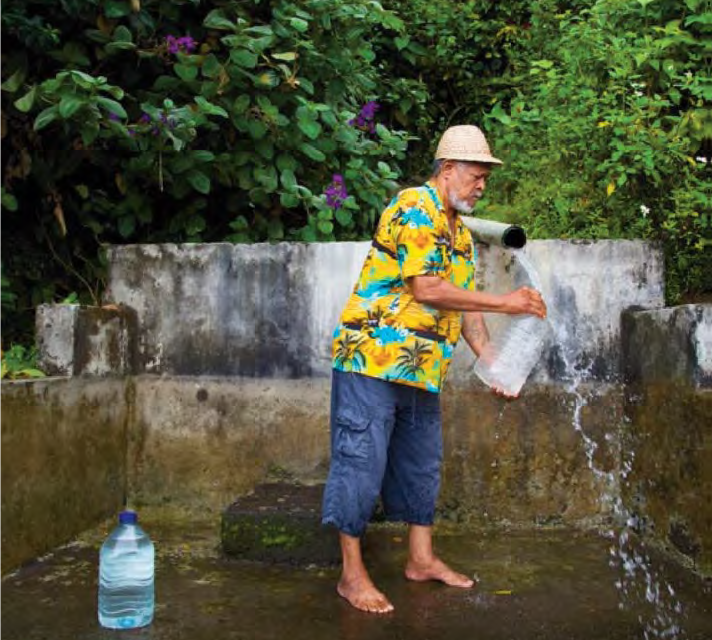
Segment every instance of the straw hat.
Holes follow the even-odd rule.
[[[502,161],[492,156],[489,146],[483,133],[479,128],[473,125],[457,125],[449,128],[444,132],[437,148],[435,156],[436,160],[443,159],[458,160],[501,165]]]

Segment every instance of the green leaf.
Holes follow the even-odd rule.
[[[230,56],[230,60],[241,67],[251,69],[257,67],[258,57],[254,52],[245,49],[231,50]]]
[[[215,55],[211,53],[205,57],[201,68],[202,74],[206,77],[210,78],[214,78],[218,76],[222,67]]]
[[[11,76],[0,85],[1,89],[10,93],[15,93],[22,85],[26,76],[26,72],[24,68],[21,67],[14,72]]]
[[[266,167],[255,167],[254,172],[255,181],[263,186],[265,192],[270,193],[275,192],[278,188],[278,176],[274,166],[270,165]]]
[[[288,169],[280,171],[280,179],[282,186],[286,189],[290,190],[294,189],[297,185],[297,181],[295,175],[293,171]]]
[[[196,79],[198,74],[198,68],[195,66],[191,66],[179,63],[175,63],[173,67],[174,71],[178,77],[187,82],[191,81]]]
[[[192,156],[195,160],[195,161],[200,163],[211,162],[215,159],[215,154],[210,151],[204,150],[197,150],[192,152]]]
[[[82,107],[87,103],[85,98],[71,94],[64,94],[60,100],[58,110],[61,117],[65,119],[69,119],[73,115]]]
[[[233,104],[233,113],[244,113],[249,108],[250,104],[250,96],[247,94],[242,94],[237,98]]]
[[[119,25],[115,30],[113,34],[113,39],[115,42],[132,43],[133,39],[131,31],[127,27],[123,25]]]
[[[200,215],[196,214],[190,217],[185,227],[187,233],[191,236],[193,236],[202,232],[206,229],[206,222],[204,217]]]
[[[295,60],[297,56],[297,52],[285,52],[283,53],[275,53],[271,54],[271,57],[277,60],[283,61],[287,61],[287,62]]]
[[[270,240],[280,240],[284,238],[284,227],[282,221],[278,219],[273,219],[269,221],[268,230],[268,236]]]
[[[120,18],[128,15],[132,12],[129,0],[107,0],[104,4],[104,15],[108,18]]]
[[[315,92],[315,88],[313,83],[308,79],[304,77],[298,77],[299,86],[306,92],[310,95],[313,95]]]
[[[317,225],[319,231],[326,235],[332,234],[334,226],[332,222],[327,220],[318,220]]]
[[[249,132],[251,137],[255,140],[263,138],[267,131],[267,127],[262,121],[256,120],[250,120],[247,124],[247,129]]]
[[[37,87],[33,86],[31,90],[21,98],[14,102],[15,107],[21,112],[26,113],[30,111],[34,103],[37,91]]]
[[[206,28],[220,30],[236,30],[236,24],[225,17],[221,9],[214,9],[207,15],[203,22],[203,24]]]
[[[3,186],[1,193],[2,207],[10,211],[16,211],[18,207],[18,202],[16,198],[12,193],[6,192]]]
[[[202,112],[208,115],[217,115],[223,117],[228,117],[227,111],[223,108],[219,106],[215,105],[211,103],[202,96],[195,96],[195,102],[200,108]]]
[[[129,214],[130,215],[125,215],[119,218],[118,227],[118,232],[123,238],[127,238],[132,235],[135,229],[136,223],[136,219],[133,215]]]
[[[34,131],[38,131],[44,128],[48,125],[58,117],[58,109],[57,104],[53,106],[45,109],[39,113],[34,122],[33,127]]]
[[[106,111],[115,115],[125,120],[128,116],[124,108],[120,103],[115,100],[101,96],[96,99],[98,105],[102,106]]]
[[[297,160],[293,156],[286,154],[282,153],[277,156],[276,162],[276,166],[280,171],[284,171],[288,170],[293,172],[299,167]]]
[[[46,374],[40,370],[32,368],[25,368],[18,372],[25,376],[31,378],[41,378],[46,377]]]
[[[302,120],[297,121],[298,126],[301,131],[308,137],[313,140],[319,137],[322,130],[322,128],[320,124],[314,120]]]
[[[107,53],[112,54],[128,50],[132,50],[136,49],[136,44],[129,42],[110,42],[105,45],[104,49]]]
[[[255,26],[249,27],[244,30],[245,33],[253,34],[253,33],[261,36],[272,37],[274,34],[273,29],[268,25],[259,25]]]
[[[85,89],[92,89],[98,85],[105,84],[106,82],[106,78],[102,76],[96,77],[96,78],[86,73],[76,70],[71,70],[69,74],[74,82],[81,87]],[[61,73],[57,75],[59,79],[62,74]]]
[[[201,171],[197,170],[192,170],[186,174],[186,177],[191,186],[197,191],[203,194],[209,194],[211,187],[211,182],[209,177]]]
[[[255,146],[255,150],[264,158],[268,160],[272,160],[274,153],[274,146],[272,142],[271,138],[264,138],[256,142]]]
[[[88,147],[94,142],[99,133],[99,124],[94,121],[88,121],[81,127],[80,132],[82,139],[83,144]]]
[[[410,42],[410,36],[399,36],[394,39],[394,43],[399,51],[407,47]]]
[[[297,207],[300,203],[300,199],[297,195],[286,192],[282,192],[280,195],[280,203],[286,208],[290,208]]]
[[[347,210],[343,208],[338,208],[335,212],[335,217],[337,221],[340,225],[344,227],[348,227],[352,223],[353,219],[352,214]]]
[[[307,31],[309,26],[308,22],[302,19],[298,18],[293,18],[289,21],[292,28],[299,32],[303,33]]]
[[[299,148],[306,155],[313,160],[320,162],[323,162],[326,158],[325,154],[313,146],[308,143],[302,143]]]

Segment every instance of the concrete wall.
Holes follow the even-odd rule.
[[[270,479],[324,482],[329,468],[329,378],[257,379],[243,377],[161,376],[147,375],[124,378],[56,378],[40,381],[3,383],[2,547],[4,572],[67,541],[101,519],[117,513],[126,490],[131,507],[172,506],[218,519],[222,510],[259,483]],[[453,521],[526,525],[540,523],[593,524],[610,514],[610,504],[600,496],[618,488],[606,486],[587,465],[587,452],[571,421],[573,396],[551,386],[534,385],[516,402],[504,401],[481,389],[450,387],[444,394],[445,454],[439,516]],[[608,394],[592,393],[584,422],[588,435],[598,444],[597,464],[606,472],[617,471],[617,441],[607,436],[620,418],[619,394],[613,389]]]
[[[623,356],[625,379],[631,383],[678,382],[689,383],[698,388],[712,388],[712,305],[691,304],[678,307],[625,313],[623,317]]]
[[[137,245],[112,248],[109,255],[110,271],[106,302],[122,303],[136,310],[138,316],[140,371],[178,375],[234,375],[277,378],[328,377],[330,369],[330,337],[342,307],[353,286],[370,244],[366,242],[351,243],[307,244],[292,243],[244,245],[222,244],[200,245]],[[550,305],[551,341],[534,379],[542,382],[564,380],[566,367],[576,367],[589,380],[613,380],[619,378],[620,314],[625,308],[659,308],[664,304],[661,251],[648,243],[631,241],[569,242],[561,241],[532,241],[522,251],[539,271],[543,292]],[[511,253],[495,247],[480,246],[479,282],[485,290],[501,293],[511,290],[521,280],[521,271]],[[472,358],[464,347],[456,356],[451,379],[470,382]],[[493,332],[500,330],[507,318],[489,316]]]
[[[21,563],[49,551],[119,510],[126,490],[125,450],[130,411],[130,381],[115,379],[56,379],[2,382],[2,568],[3,574]]]
[[[49,376],[110,375],[129,375],[135,373],[137,328],[135,311],[124,306],[114,306],[110,308],[87,307],[76,304],[44,304],[38,306],[36,313],[36,331],[38,351],[38,367]]]
[[[137,376],[49,380],[25,383],[3,382],[3,570],[67,540],[91,523],[117,511],[126,482],[132,505],[171,504],[218,513],[237,496],[269,477],[323,481],[328,467],[330,333],[368,249],[367,243],[339,243],[324,245],[168,245],[113,248],[108,302],[122,303],[136,313]],[[709,485],[709,471],[702,458],[709,453],[709,398],[698,387],[681,397],[664,383],[641,404],[623,400],[622,371],[645,377],[662,344],[695,353],[695,367],[681,367],[681,378],[705,382],[709,365],[709,310],[663,311],[662,258],[655,248],[640,242],[581,243],[542,241],[529,243],[523,255],[536,265],[550,309],[551,341],[521,399],[511,403],[492,396],[473,379],[471,354],[460,347],[444,394],[445,449],[440,514],[446,519],[519,524],[538,522],[592,524],[610,515],[621,463],[640,451],[640,466],[634,469],[630,503],[652,506],[650,518],[703,560],[712,546],[701,532],[709,523],[694,488]],[[497,248],[481,248],[480,287],[505,292],[522,281],[519,259]],[[639,339],[621,329],[621,312],[642,307],[658,311]],[[670,316],[683,335],[693,330],[694,340],[669,340]],[[490,317],[494,333],[505,326],[502,318]],[[685,441],[684,455],[673,455],[674,443]],[[686,506],[664,510],[680,496]],[[621,352],[637,363],[621,364]],[[660,485],[646,485],[647,478],[658,478]],[[648,349],[632,347],[637,339]]]
[[[645,528],[687,556],[706,574],[712,574],[712,396],[712,304],[625,313],[623,325],[623,358],[627,384],[626,413],[629,425],[630,472],[625,491],[627,503],[640,518]]]

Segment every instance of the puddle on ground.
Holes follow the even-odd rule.
[[[2,579],[2,636],[4,640],[106,640],[120,637],[130,640],[311,640],[446,640],[450,639],[645,640],[648,603],[619,602],[619,568],[609,563],[610,540],[589,532],[551,530],[487,532],[436,528],[436,549],[452,566],[479,579],[476,589],[458,590],[437,584],[410,583],[402,577],[407,538],[405,528],[375,526],[367,534],[365,556],[375,582],[393,600],[396,612],[382,617],[352,610],[334,591],[339,567],[292,567],[228,560],[219,553],[217,525],[164,523],[148,514],[141,520],[157,546],[156,611],[152,626],[127,632],[102,630],[96,618],[98,551],[110,523],[85,534],[80,540]],[[682,609],[678,639],[707,640],[712,636],[712,584],[649,550],[658,573],[674,588]]]

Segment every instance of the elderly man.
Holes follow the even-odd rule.
[[[393,610],[393,605],[371,580],[362,559],[360,541],[380,494],[387,519],[409,523],[409,553],[404,576],[413,581],[437,580],[451,586],[469,588],[474,581],[450,568],[433,553],[432,529],[439,486],[442,442],[439,396],[460,333],[477,355],[488,338],[482,312],[546,316],[546,307],[539,292],[525,287],[503,296],[474,291],[475,253],[471,236],[458,215],[471,212],[482,195],[492,166],[502,162],[493,157],[483,133],[475,126],[463,125],[446,129],[438,145],[433,175],[426,184],[400,192],[383,212],[363,269],[334,333],[331,415],[331,466],[323,500],[323,522],[339,529],[343,566],[337,590],[354,608],[382,614]]]

